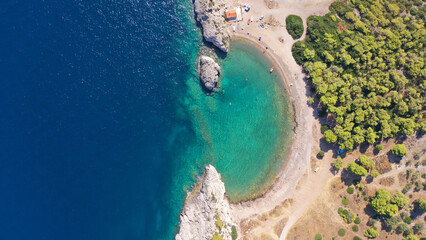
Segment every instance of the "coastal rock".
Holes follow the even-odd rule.
[[[198,60],[198,74],[199,72],[200,79],[206,89],[211,90],[209,91],[213,90],[216,85],[218,81],[221,69],[219,65],[211,58],[207,56],[200,56]]]
[[[218,234],[225,240],[232,240],[231,233],[232,226],[236,226],[231,219],[229,203],[225,196],[225,186],[221,179],[220,175],[212,165],[208,165],[204,170],[202,180],[198,184],[188,195],[182,212],[180,216],[180,226],[179,233],[176,235],[175,240],[211,240],[214,234]]]
[[[196,20],[201,24],[202,28],[202,32],[204,37],[206,41],[210,42],[218,48],[224,52],[228,52],[230,44],[230,37],[225,25],[224,10],[225,3],[221,0],[194,0],[194,9],[196,16]]]

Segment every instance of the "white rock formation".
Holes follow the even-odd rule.
[[[202,28],[202,32],[204,37],[206,41],[210,42],[224,52],[228,52],[230,44],[230,37],[225,25],[224,10],[225,5],[223,0],[194,0],[194,9],[196,16],[196,20],[201,24]]]
[[[211,91],[215,88],[218,81],[221,69],[219,65],[211,58],[207,56],[200,56],[198,60],[198,71],[200,79],[203,84],[205,88]]]
[[[188,194],[183,210],[180,216],[180,226],[179,233],[176,235],[175,240],[211,240],[214,234],[218,234],[225,240],[232,240],[231,235],[231,227],[237,225],[232,222],[230,214],[229,202],[225,197],[225,187],[221,179],[220,175],[212,165],[208,165],[205,169],[201,182]],[[222,226],[219,230],[218,223],[217,224],[219,218]]]

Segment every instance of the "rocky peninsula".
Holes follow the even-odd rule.
[[[203,36],[206,41],[210,42],[219,49],[224,52],[228,52],[230,45],[230,36],[227,30],[224,15],[224,1],[220,0],[194,0],[194,9],[196,16],[197,22],[201,25],[202,31]]]
[[[180,216],[180,227],[179,232],[174,239],[179,240],[196,240],[194,239],[211,240],[215,236],[220,237],[225,240],[235,239],[237,235],[236,226],[231,218],[229,203],[225,196],[225,187],[220,175],[212,165],[206,166],[201,180],[188,195],[182,212]]]

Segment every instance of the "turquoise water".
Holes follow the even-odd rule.
[[[206,95],[200,87],[195,70],[195,61],[203,40],[194,20],[192,0],[140,1],[54,1],[6,0],[1,2],[0,75],[2,80],[0,127],[0,188],[3,194],[0,200],[0,239],[154,239],[174,239],[186,193],[196,181],[205,165],[210,163],[217,167],[225,182],[228,194],[234,202],[246,198],[266,187],[280,166],[291,135],[291,124],[286,96],[275,74],[269,74],[270,65],[257,50],[243,42],[233,42],[231,51],[221,64],[223,68],[222,87],[214,95]]]

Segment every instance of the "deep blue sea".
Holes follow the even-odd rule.
[[[224,81],[219,93],[207,96],[198,85],[194,65],[202,40],[194,19],[191,0],[140,1],[134,0],[42,0],[1,0],[0,6],[0,239],[92,240],[139,239],[173,239],[186,192],[201,173],[205,164],[211,163],[217,166],[236,199],[245,198],[272,179],[285,151],[285,146],[290,135],[289,112],[284,91],[269,73],[269,63],[261,62],[255,52],[244,54],[244,44],[229,54],[228,60],[224,60]],[[240,58],[246,59],[245,67],[253,72],[230,66],[238,63]],[[250,168],[252,162],[256,162],[256,167]],[[238,172],[238,166],[246,166]]]

